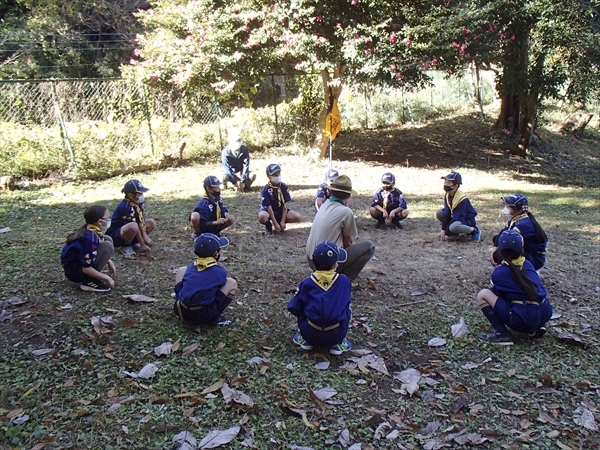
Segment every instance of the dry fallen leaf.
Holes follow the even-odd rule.
[[[183,431],[173,437],[172,442],[177,445],[170,447],[174,450],[197,450],[197,441],[193,434],[187,431]]]
[[[165,342],[154,348],[154,353],[158,356],[169,355],[172,351],[173,344],[170,342]]]
[[[597,431],[599,429],[592,411],[589,410],[586,405],[582,404],[578,408],[573,411],[573,420],[576,424],[585,428],[591,431]]]
[[[458,323],[451,326],[451,330],[453,338],[460,338],[468,334],[469,330],[465,323],[464,318],[465,317],[460,317]]]
[[[182,350],[182,355],[185,356],[193,352],[199,348],[199,344],[197,342],[186,347]]]
[[[143,295],[139,294],[126,294],[128,295],[123,295],[123,298],[130,300],[134,302],[157,302],[157,299]]]
[[[40,356],[48,354],[53,352],[55,350],[52,348],[47,348],[43,349],[40,349],[31,351],[31,353],[35,356]]]
[[[199,394],[202,395],[203,395],[220,390],[224,383],[224,380],[220,380],[215,383],[207,388],[206,388]]]
[[[207,435],[202,439],[198,445],[198,449],[212,448],[219,447],[230,442],[237,436],[240,431],[240,426],[236,426],[226,429],[228,430],[215,430],[209,431]]]
[[[432,347],[436,347],[443,346],[445,345],[447,341],[443,338],[436,337],[431,339],[428,342],[428,346]]]

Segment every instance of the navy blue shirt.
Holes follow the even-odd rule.
[[[83,237],[65,244],[61,253],[61,263],[65,272],[65,276],[70,280],[76,282],[80,282],[84,277],[83,273],[81,269],[89,267],[95,267],[97,260],[97,251],[102,239],[91,230],[88,229]]]
[[[477,212],[471,204],[470,201],[466,195],[457,190],[452,197],[448,192],[444,197],[443,217],[450,217],[450,220],[442,224],[442,229],[447,231],[447,227],[452,223],[456,221],[468,226],[476,227],[476,222],[475,217],[477,216]],[[457,204],[453,203],[455,196],[456,198]]]
[[[547,244],[547,241],[540,242],[537,240],[535,228],[530,218],[525,212],[511,218],[508,222],[507,226],[504,227],[499,234],[507,230],[514,229],[519,231],[523,238],[524,242],[524,255],[527,260],[531,262],[536,270],[542,268],[545,263],[546,257],[545,252]],[[497,246],[499,235],[493,236],[494,245]]]
[[[192,262],[187,267],[181,282],[177,287],[176,292],[177,299],[189,307],[209,305],[214,301],[218,291],[226,284],[227,278],[227,272],[225,268],[217,264],[200,271]]]
[[[143,223],[143,217],[140,217],[130,201],[124,198],[117,206],[112,215],[110,228],[107,230],[106,234],[112,237],[113,233],[124,225],[133,222],[140,224]],[[140,210],[143,215],[143,208],[140,204]]]
[[[292,201],[290,195],[288,186],[284,183],[280,183],[276,186],[269,184],[265,185],[261,190],[261,211],[267,211],[269,206],[271,206],[273,211],[276,215],[282,215],[284,204]]]
[[[228,210],[224,205],[220,196],[213,199],[207,196],[200,200],[196,206],[193,212],[198,212],[200,216],[200,220],[206,222],[215,221],[221,218],[224,218]]]
[[[325,286],[317,282],[318,278],[315,276],[318,272],[305,279],[299,285],[297,291],[293,298],[289,301],[287,308],[294,316],[298,317],[299,322],[309,320],[318,326],[323,327],[327,327],[340,322],[343,327],[349,323],[351,316],[350,304],[351,300],[351,280],[342,274],[335,274],[332,282]]]
[[[380,188],[375,193],[370,207],[380,206],[385,209],[388,213],[397,208],[407,209],[407,204],[403,196],[403,194],[398,188],[394,188],[390,191]]]
[[[491,278],[492,285],[491,289],[494,294],[501,298],[508,300],[529,300],[527,294],[516,284],[511,275],[509,267],[505,264],[501,264],[496,267],[492,273]],[[541,303],[547,295],[547,293],[538,275],[533,266],[528,260],[524,260],[522,268],[522,273],[533,282],[538,293],[536,301]]]

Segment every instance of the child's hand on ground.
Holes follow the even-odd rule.
[[[445,230],[442,230],[440,233],[440,237],[441,241],[446,241],[448,240],[448,236],[446,235]]]
[[[389,215],[387,211],[384,210],[382,213],[382,215],[384,219],[384,220],[388,219]]]
[[[116,268],[113,261],[109,259],[108,263],[108,267],[109,271],[113,278],[115,278],[117,274],[116,269]]]
[[[113,288],[114,286],[114,281],[111,277],[107,276],[103,280],[108,287]]]
[[[392,212],[390,212],[388,218],[390,222],[392,221],[395,216],[395,214],[392,210]]]
[[[274,225],[274,227],[275,231],[279,232],[281,231],[281,227],[279,223],[275,222]]]
[[[282,232],[283,231],[286,229],[286,224],[283,220],[280,224],[280,228]]]
[[[145,244],[141,244],[140,249],[140,253],[149,253],[151,249],[150,248],[149,246],[144,243]]]

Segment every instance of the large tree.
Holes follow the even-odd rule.
[[[327,143],[324,132],[327,103],[339,96],[342,84],[341,77],[370,83],[412,87],[422,85],[426,79],[421,69],[429,67],[428,59],[413,50],[412,39],[403,32],[404,26],[420,14],[415,5],[426,10],[429,4],[409,1],[353,0],[334,2],[323,2],[315,0],[286,0],[275,2],[242,0],[236,1],[189,0],[176,3],[169,0],[154,0],[152,9],[138,15],[146,27],[146,33],[139,38],[140,48],[135,52],[139,58],[136,67],[148,83],[167,85],[188,94],[201,93],[210,97],[223,99],[233,95],[249,97],[268,73],[291,73],[295,71],[320,73],[323,84],[324,99],[318,135],[315,144],[323,156]]]
[[[421,52],[437,59],[438,65],[452,72],[468,63],[495,71],[497,75],[497,90],[502,103],[494,129],[505,130],[515,138],[514,154],[525,156],[530,146],[541,101],[546,98],[560,98],[582,102],[591,96],[596,96],[598,91],[597,77],[600,64],[600,35],[598,31],[598,0],[534,0],[525,2],[517,0],[444,0],[434,7],[414,29]]]
[[[108,77],[120,75],[120,65],[128,61],[132,55],[135,34],[141,29],[133,13],[148,6],[147,0],[98,0],[91,2],[84,0],[75,0],[67,2],[58,2],[54,0],[7,0],[0,7],[0,79],[23,78],[57,78]]]

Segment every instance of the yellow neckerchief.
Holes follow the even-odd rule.
[[[320,287],[324,290],[327,291],[335,282],[338,279],[339,275],[335,270],[317,270],[311,275],[311,279]]]
[[[214,202],[216,206],[216,216],[217,220],[221,218],[221,209],[219,205],[219,202],[217,197],[215,197],[214,200]],[[207,194],[205,198],[210,202],[213,200],[210,195]]]
[[[527,217],[528,217],[527,213],[525,212],[523,212],[515,216],[511,217],[508,228],[509,227],[511,229],[516,225],[518,221]]]
[[[279,186],[275,185],[274,185],[269,181],[267,185],[273,189],[277,190],[277,195],[279,203],[278,207],[281,206],[283,206],[285,203],[283,195]]]
[[[526,257],[522,256],[512,260],[512,264],[518,267],[522,270],[525,259],[525,258]],[[508,265],[508,264],[509,263],[503,260],[501,264]]]
[[[383,209],[387,211],[388,201],[391,191],[392,190],[388,191],[384,189],[383,192]]]
[[[197,257],[194,262],[194,266],[200,271],[209,268],[218,264],[216,259],[213,257]]]
[[[143,230],[146,231],[146,226],[141,207],[136,203],[133,201],[129,200],[130,203],[134,209],[138,217],[140,222],[139,222]]]
[[[100,238],[100,242],[103,242],[104,240],[104,235],[100,227],[94,224],[87,224],[87,229],[95,233]]]
[[[467,195],[462,193],[459,188],[457,189],[453,196],[452,201],[449,201],[449,199],[450,193],[446,193],[446,202],[449,206],[452,213],[456,207],[465,199],[467,198]]]

